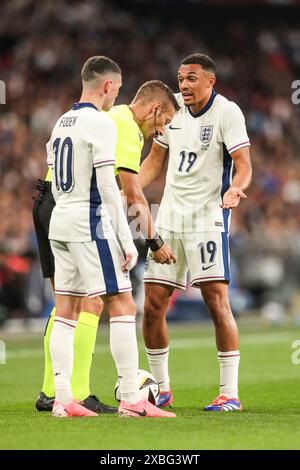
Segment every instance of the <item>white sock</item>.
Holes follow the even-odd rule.
[[[238,370],[240,358],[239,350],[236,351],[218,352],[218,356],[220,367],[220,395],[225,395],[231,398],[238,398]]]
[[[55,316],[52,331],[50,337],[50,342],[49,346],[53,369],[56,392],[55,400],[67,404],[71,403],[73,401],[73,397],[71,387],[71,380],[73,365],[73,360],[74,356],[73,347],[75,329],[76,325],[76,321],[57,316]]]
[[[138,351],[136,335],[136,323],[134,315],[129,315],[125,316],[113,317],[110,320],[110,346],[117,370],[120,381],[121,400],[133,405],[141,399],[139,391],[138,370]]]
[[[170,391],[170,381],[168,371],[169,346],[162,349],[153,349],[145,348],[148,360],[152,375],[155,377],[160,386],[161,391]]]

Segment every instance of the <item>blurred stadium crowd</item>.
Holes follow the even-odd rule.
[[[214,58],[218,66],[217,91],[240,105],[245,114],[252,145],[251,149],[254,171],[253,183],[247,198],[234,213],[232,223],[232,301],[236,313],[259,308],[268,317],[284,309],[300,310],[300,157],[300,106],[292,104],[292,82],[300,77],[300,30],[283,19],[275,22],[259,17],[255,23],[232,18],[225,23],[215,18],[213,29],[209,21],[198,21],[201,15],[179,16],[166,8],[144,15],[143,8],[148,2],[140,2],[136,8],[128,8],[129,2],[99,1],[6,0],[1,2],[0,31],[0,79],[6,83],[7,94],[6,104],[0,106],[0,321],[6,317],[39,316],[51,298],[48,287],[41,278],[31,212],[35,181],[46,174],[45,144],[55,121],[78,98],[80,91],[80,69],[87,57],[98,54],[109,55],[119,63],[123,71],[123,87],[117,103],[129,103],[141,82],[157,78],[166,81],[177,92],[176,77],[177,68],[183,56],[196,51],[205,52]],[[163,189],[163,175],[147,192],[150,202],[159,202]],[[183,298],[187,300],[192,293],[186,293]]]

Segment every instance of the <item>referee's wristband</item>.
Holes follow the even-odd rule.
[[[156,234],[154,239],[146,239],[145,242],[146,246],[153,252],[154,252],[160,249],[164,244],[164,242],[160,235]]]

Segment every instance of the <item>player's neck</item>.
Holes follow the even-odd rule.
[[[213,90],[210,90],[204,98],[200,101],[194,105],[189,106],[189,107],[192,112],[192,113],[196,114],[202,111],[202,109],[206,106],[210,99],[213,92]]]
[[[102,97],[92,92],[85,90],[87,91],[83,91],[80,98],[79,103],[89,103],[93,104],[100,112],[102,109],[104,100],[104,96]]]

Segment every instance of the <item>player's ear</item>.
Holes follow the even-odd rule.
[[[159,114],[162,108],[162,102],[160,101],[155,101],[153,104],[152,109],[152,113],[153,115],[158,114]]]
[[[209,79],[209,83],[211,87],[215,87],[214,86],[216,82],[216,77],[214,75],[210,75]]]
[[[112,80],[106,80],[104,84],[104,94],[106,94],[111,90],[112,84],[113,83]]]

